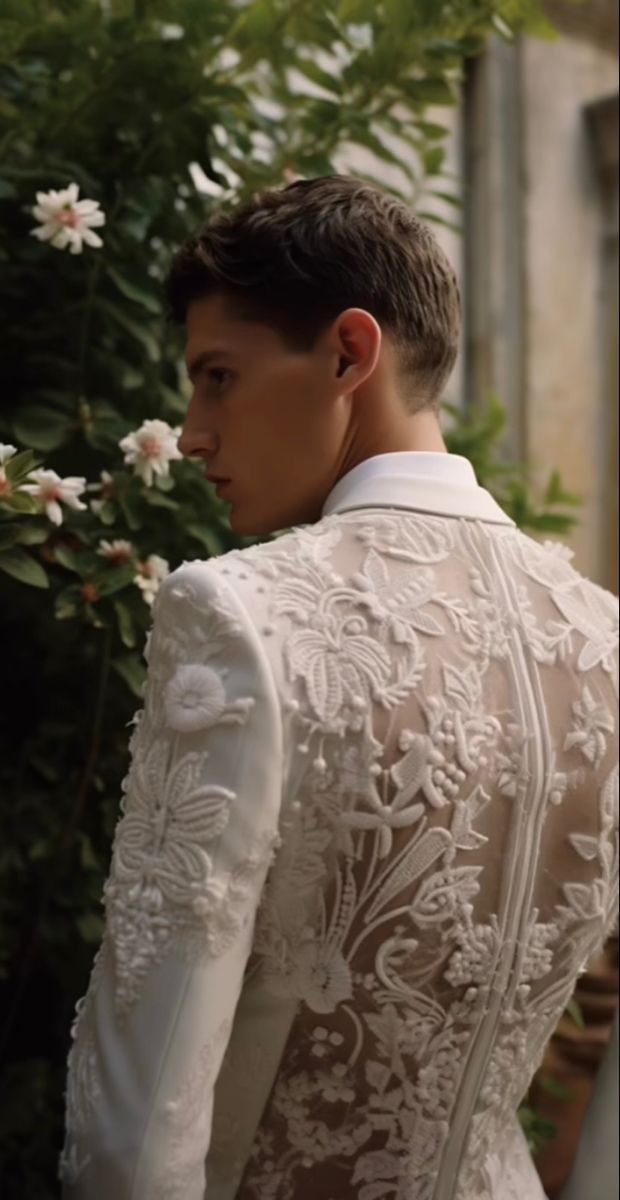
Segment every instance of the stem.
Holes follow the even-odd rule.
[[[72,839],[79,822],[92,782],[100,751],[101,731],[110,666],[112,633],[111,629],[106,629],[101,659],[99,679],[89,753],[78,790],[66,823],[57,838],[51,853],[51,866],[42,890],[28,941],[24,951],[12,1001],[0,1037],[0,1059],[9,1043],[14,1023],[20,1008],[21,1000],[33,966],[40,939],[41,927],[46,916],[52,896],[63,854]]]

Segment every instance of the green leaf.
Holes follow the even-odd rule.
[[[163,309],[160,297],[156,293],[148,291],[142,286],[135,283],[115,268],[108,266],[107,273],[122,294],[129,299],[138,304],[152,314],[159,315]]]
[[[433,146],[425,151],[422,155],[425,171],[428,176],[437,174],[441,169],[444,163],[445,157],[445,149],[441,146]]]
[[[89,581],[95,586],[102,597],[112,595],[133,583],[138,570],[133,563],[120,566],[110,567],[97,572],[92,575]]]
[[[149,488],[144,490],[144,499],[146,503],[153,507],[167,508],[173,511],[177,511],[179,506],[178,501],[172,499],[158,491]]]
[[[5,472],[8,479],[13,483],[18,483],[23,481],[29,473],[38,468],[42,465],[42,459],[33,450],[27,449],[16,454],[5,463]]]
[[[88,944],[94,944],[100,942],[103,934],[104,923],[101,917],[94,913],[85,913],[76,918],[76,925],[83,940]]]
[[[537,1081],[542,1090],[557,1099],[568,1100],[573,1098],[573,1092],[567,1086],[558,1080],[550,1076],[545,1076],[539,1075]]]
[[[194,522],[190,522],[184,526],[188,533],[199,541],[208,552],[210,556],[218,556],[224,551],[225,547],[224,541],[217,531],[207,526],[200,525]]]
[[[96,515],[100,522],[104,525],[108,527],[112,525],[116,522],[116,511],[114,505],[108,501],[104,501],[101,508]]]
[[[404,81],[403,89],[410,100],[417,104],[425,106],[453,106],[456,102],[456,96],[446,79],[429,77],[421,79]]]
[[[119,496],[119,503],[124,515],[128,526],[131,531],[138,531],[143,527],[144,521],[141,509],[140,499],[134,495],[128,494]]]
[[[545,503],[551,505],[574,506],[580,506],[583,502],[581,497],[565,491],[562,484],[560,474],[556,469],[551,475],[544,495]]]
[[[50,586],[48,576],[40,564],[24,551],[18,549],[14,549],[0,554],[0,569],[22,582],[41,589],[46,589]]]
[[[22,492],[13,492],[11,495],[0,498],[0,503],[4,505],[6,509],[10,510],[14,513],[33,516],[39,513],[40,509],[40,503],[32,496],[28,493]]]
[[[446,138],[448,134],[448,129],[441,125],[423,120],[416,120],[416,127],[423,136],[430,140],[440,140]]]
[[[4,550],[11,547],[20,542],[21,529],[19,525],[13,524],[5,524],[0,527],[0,551]]]
[[[229,35],[230,40],[236,42],[242,46],[252,46],[256,43],[267,42],[278,19],[278,15],[269,0],[253,0],[238,17],[231,29]]]
[[[100,298],[96,303],[98,308],[109,315],[118,326],[135,341],[140,344],[150,360],[155,363],[160,361],[161,352],[159,343],[144,324],[127,315],[124,309],[104,298]]]
[[[81,576],[82,570],[79,559],[74,550],[65,544],[59,543],[54,546],[53,550],[54,556],[58,563]]]
[[[586,1026],[581,1008],[577,1000],[573,997],[566,1006],[566,1012],[573,1020],[580,1030],[584,1030]]]
[[[338,18],[342,23],[364,24],[372,22],[376,14],[376,0],[341,0],[338,10]]]
[[[114,605],[119,624],[119,633],[124,644],[130,649],[135,647],[136,643],[136,634],[133,622],[133,617],[130,611],[120,600],[115,600]]]
[[[31,861],[37,861],[49,857],[50,847],[49,840],[44,838],[38,838],[28,847],[28,856]]]
[[[146,669],[137,653],[136,653],[113,659],[112,664],[113,668],[123,679],[130,689],[133,694],[140,699],[143,699],[143,688],[146,681],[147,674]]]
[[[76,585],[71,585],[64,589],[57,595],[54,610],[54,615],[57,620],[66,620],[75,617],[77,614],[80,597],[80,588]]]
[[[299,71],[313,83],[327,91],[339,96],[342,91],[342,84],[336,75],[331,75],[321,68],[313,61],[309,59],[298,57],[294,63],[295,68]]]
[[[67,421],[65,417],[51,409],[34,405],[18,413],[13,419],[13,428],[15,437],[27,446],[32,447],[36,450],[48,451],[56,449],[65,443],[71,435],[74,424]]]
[[[83,867],[87,869],[91,869],[100,870],[100,864],[95,854],[90,836],[80,830],[79,836],[80,846],[80,861]]]
[[[50,535],[49,524],[39,523],[34,520],[30,520],[27,524],[25,523],[19,527],[19,536],[18,541],[24,545],[34,545],[41,544],[47,541]]]

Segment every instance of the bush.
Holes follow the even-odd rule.
[[[0,439],[7,447],[0,473],[0,593],[4,622],[0,840],[0,989],[3,1003],[0,1126],[0,1164],[5,1196],[47,1200],[55,1194],[68,1033],[75,1001],[82,994],[102,927],[100,900],[127,756],[128,730],[144,681],[143,647],[158,579],[186,558],[207,557],[238,544],[196,463],[176,460],[170,448],[187,404],[179,336],[163,322],[160,284],[172,251],[206,216],[214,200],[233,200],[288,176],[330,173],[341,148],[356,143],[373,153],[379,183],[382,163],[400,166],[404,193],[420,210],[452,192],[444,175],[444,128],[429,111],[455,102],[463,57],[479,51],[491,29],[543,28],[534,0],[458,1],[380,0],[208,0],[4,0],[0,17],[0,227],[2,357]],[[480,414],[453,418],[452,447],[470,454],[482,477],[523,524],[561,527],[556,505],[564,499],[556,479],[540,513],[519,470],[499,465],[502,407],[494,403]],[[31,236],[37,195],[73,185],[106,219],[90,226],[103,245],[84,244],[76,254]],[[52,471],[65,484],[60,509],[46,507],[27,489],[35,471]],[[163,441],[162,473],[149,480],[138,442],[149,434]]]

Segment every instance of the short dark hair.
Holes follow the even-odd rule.
[[[434,406],[456,360],[461,303],[454,271],[429,228],[401,201],[364,182],[344,175],[295,182],[283,188],[267,190],[230,212],[219,210],[199,234],[189,240],[175,255],[164,287],[171,319],[184,323],[190,303],[214,293],[224,293],[236,299],[243,317],[275,327],[289,344],[310,349],[323,329],[344,309],[355,306],[367,310],[393,339],[400,352],[402,372],[414,394],[411,407],[415,409]]]

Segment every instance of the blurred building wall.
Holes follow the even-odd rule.
[[[465,209],[464,270],[466,320],[464,376],[466,404],[495,389],[509,408],[509,453],[529,462],[541,483],[553,466],[559,468],[566,488],[583,496],[579,526],[569,539],[578,569],[617,592],[618,568],[617,461],[618,77],[617,48],[584,34],[582,27],[577,35],[563,36],[554,42],[525,38],[516,47],[497,42],[469,70],[464,93],[462,143]]]

